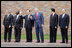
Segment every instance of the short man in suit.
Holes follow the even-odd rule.
[[[61,29],[62,41],[61,43],[65,43],[65,40],[67,44],[68,42],[68,33],[69,21],[69,15],[65,13],[67,11],[64,9],[62,9],[62,13],[59,18],[59,25]]]
[[[9,12],[11,11],[6,10],[6,14],[7,13],[4,18],[3,22],[4,28],[4,40],[6,43],[7,39],[7,32],[8,34],[8,42],[12,41],[11,40],[12,27],[13,23],[13,15]]]
[[[34,21],[31,19],[32,18],[32,15],[30,15],[30,10],[29,9],[27,9],[27,15],[23,16],[23,19],[25,19],[25,24],[24,26],[26,31],[26,39],[27,41],[26,42],[32,42],[32,27],[34,26]],[[30,17],[31,17],[31,18]]]
[[[51,12],[52,14],[50,16],[50,43],[56,43],[56,37],[57,33],[58,21],[58,16],[55,12],[55,9],[53,8],[51,8]]]
[[[33,9],[35,10],[35,15],[34,13],[33,18],[35,22],[35,27],[36,31],[37,43],[39,43],[40,42],[39,35],[40,34],[41,39],[41,43],[44,43],[44,39],[43,30],[44,20],[43,13],[38,11],[40,10],[37,8]]]
[[[13,25],[14,25],[15,37],[15,42],[20,42],[21,36],[21,30],[23,26],[23,22],[22,15],[20,15],[20,11],[17,11],[15,16],[14,17],[14,21]]]

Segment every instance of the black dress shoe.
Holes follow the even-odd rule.
[[[65,43],[68,44],[68,42]]]
[[[52,42],[55,43],[57,42]]]
[[[14,41],[17,42],[21,42],[19,41]]]
[[[31,42],[33,41],[28,41]]]
[[[3,42],[8,42],[6,40]]]
[[[8,42],[11,42],[9,39]]]
[[[38,40],[36,43],[40,43]]]
[[[59,42],[62,43],[66,43],[64,42]]]
[[[33,42],[31,41],[25,41],[28,42]]]
[[[50,42],[48,43],[52,43],[54,42]]]
[[[41,41],[41,43],[44,43],[44,41]]]
[[[10,42],[12,41],[7,41]]]

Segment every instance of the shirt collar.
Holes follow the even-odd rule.
[[[63,15],[65,15],[64,13]]]
[[[56,13],[52,13],[54,17],[54,15]]]

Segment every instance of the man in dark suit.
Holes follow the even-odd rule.
[[[14,25],[15,37],[15,42],[20,42],[21,36],[21,30],[23,26],[23,22],[22,15],[21,16],[19,11],[17,11],[15,16],[14,17]]]
[[[67,44],[68,42],[68,33],[69,21],[69,15],[64,12],[66,12],[65,9],[62,9],[62,13],[64,13],[60,15],[59,20],[59,25],[61,29],[62,41],[61,43],[65,43],[65,40]]]
[[[55,12],[55,9],[53,8],[51,8],[51,11],[52,13],[50,17],[50,43],[55,43],[56,41],[57,30],[58,24],[58,16]]]
[[[44,43],[44,39],[43,30],[44,20],[43,13],[38,11],[38,8],[33,9],[35,10],[35,15],[34,13],[33,18],[35,22],[35,27],[36,31],[37,43],[39,43],[40,41],[39,36],[39,32],[40,34],[41,39],[41,43]]]
[[[32,28],[34,26],[34,21],[31,19],[32,18],[32,15],[30,15],[30,10],[27,9],[27,15],[24,16],[23,19],[25,19],[25,26],[24,26],[26,31],[26,39],[27,41],[26,42],[32,42]],[[30,17],[31,17],[31,18]]]
[[[8,42],[12,41],[11,40],[12,27],[13,23],[13,15],[8,11],[6,12],[9,14],[6,14],[3,21],[4,29],[4,40],[6,43],[7,39],[7,32],[8,34]]]

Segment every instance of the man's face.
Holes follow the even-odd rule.
[[[5,13],[8,15],[11,13],[7,12]]]
[[[52,9],[51,12],[52,13],[53,13]]]
[[[21,10],[19,14],[22,15],[22,11]]]
[[[38,11],[38,9],[36,8],[34,10],[36,14]]]
[[[62,10],[63,15],[65,12],[65,10]]]
[[[7,13],[10,14],[10,12]]]
[[[29,10],[27,10],[27,14],[30,14]]]
[[[30,14],[30,12],[27,12],[27,14]]]

